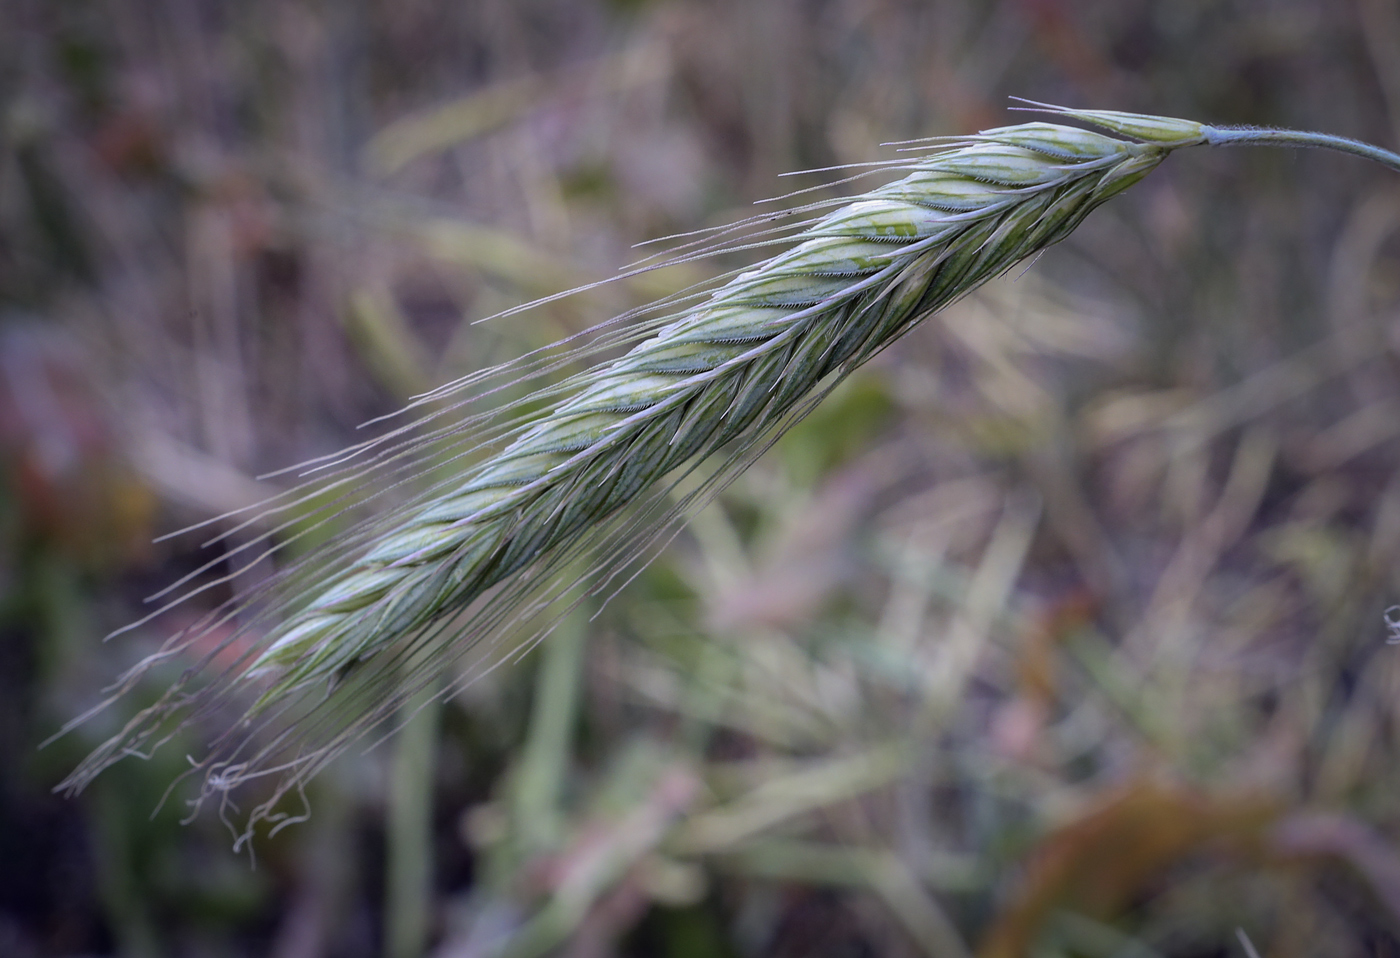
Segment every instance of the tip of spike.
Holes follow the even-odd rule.
[[[1102,110],[1080,110],[1018,97],[1012,97],[1016,102],[1027,105],[1010,108],[1018,111],[1043,112],[1070,118],[1144,142],[1171,148],[1190,146],[1206,142],[1208,128],[1203,124],[1185,119]]]

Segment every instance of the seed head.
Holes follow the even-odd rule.
[[[547,610],[611,581],[652,556],[654,544],[738,473],[845,376],[932,313],[1068,235],[1095,207],[1143,178],[1173,150],[1206,142],[1220,132],[1191,121],[1132,114],[1047,108],[1119,137],[1040,121],[916,144],[913,156],[882,166],[903,175],[854,199],[820,202],[747,222],[757,245],[782,244],[787,249],[687,300],[667,301],[621,331],[604,329],[595,343],[559,357],[539,355],[473,376],[432,395],[433,399],[542,379],[570,358],[611,355],[561,383],[542,385],[523,401],[444,425],[439,412],[426,417],[418,439],[401,429],[327,462],[330,490],[354,489],[364,469],[383,484],[430,469],[449,473],[416,500],[336,540],[174,638],[162,653],[124,678],[125,690],[149,667],[222,627],[257,641],[234,668],[221,672],[214,652],[84,763],[62,786],[74,791],[123,755],[157,745],[179,721],[205,716],[254,687],[262,693],[199,765],[209,792],[261,774],[282,777],[272,800],[252,812],[252,821],[274,818],[273,804],[475,645],[513,635],[518,646],[549,626]],[[739,247],[699,241],[677,259]],[[200,671],[210,672],[206,686],[191,693]],[[343,506],[334,499],[321,516],[337,516]]]

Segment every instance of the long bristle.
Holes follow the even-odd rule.
[[[1133,137],[1134,141],[1041,122],[992,130],[946,143],[929,156],[878,165],[905,175],[828,211],[795,236],[782,236],[774,215],[752,217],[753,234],[717,245],[708,234],[653,267],[780,241],[788,249],[720,283],[697,303],[692,294],[604,326],[594,342],[538,353],[427,393],[418,404],[435,403],[416,437],[407,427],[307,465],[326,474],[270,509],[319,502],[298,535],[341,517],[361,500],[431,473],[436,479],[404,505],[338,536],[214,614],[235,627],[218,648],[247,645],[231,669],[216,650],[76,770],[62,786],[77,791],[111,762],[160,740],[175,723],[257,694],[243,718],[193,769],[210,795],[265,775],[280,780],[271,800],[252,812],[252,822],[272,819],[275,802],[472,649],[495,648],[474,663],[478,671],[538,636],[587,589],[610,590],[655,553],[653,549],[847,375],[924,318],[1067,235],[1093,208],[1150,172],[1171,150],[1197,142],[1175,121],[1089,111],[1059,111]],[[498,409],[469,413],[467,403],[502,389],[524,395]],[[582,359],[594,365],[559,384],[551,374]],[[162,655],[195,645],[205,631],[180,635]],[[827,207],[819,202],[790,214],[795,218]],[[197,692],[190,692],[201,669],[210,680]]]

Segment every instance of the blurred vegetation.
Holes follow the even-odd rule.
[[[142,615],[142,598],[207,560],[196,536],[152,538],[256,501],[278,487],[252,477],[339,448],[415,392],[552,340],[701,278],[704,272],[664,271],[492,324],[472,320],[612,273],[640,240],[735,219],[756,199],[785,191],[780,172],[877,158],[880,142],[1004,124],[1008,94],[1084,106],[1324,130],[1394,146],[1400,137],[1400,12],[1391,0],[1119,0],[771,0],[398,0],[6,0],[0,37],[0,956],[805,956],[1218,956],[1400,954],[1400,669],[1383,610],[1400,600],[1400,181],[1349,157],[1244,150],[1182,153],[1039,261],[934,319],[878,359],[772,450],[613,602],[570,620],[528,657],[413,717],[402,735],[346,758],[313,784],[310,820],[254,844],[256,868],[231,851],[231,807],[184,820],[183,794],[161,797],[210,728],[189,728],[147,762],[125,762],[71,802],[48,791],[120,717],[106,714],[44,750],[37,746],[163,636],[140,631],[101,645],[103,634]]]

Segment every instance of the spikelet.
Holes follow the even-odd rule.
[[[906,175],[851,200],[823,202],[742,223],[761,244],[783,243],[788,249],[712,288],[603,329],[591,345],[556,354],[540,353],[444,387],[424,401],[483,395],[521,382],[542,384],[523,401],[451,421],[442,410],[315,466],[325,478],[262,515],[290,514],[316,500],[322,522],[338,516],[362,484],[384,488],[420,473],[448,474],[415,500],[322,547],[176,636],[115,686],[114,699],[154,665],[183,654],[220,628],[233,634],[77,769],[61,787],[76,791],[110,763],[161,744],[183,722],[206,718],[261,693],[192,772],[203,775],[205,796],[262,775],[278,780],[270,800],[252,812],[250,823],[279,820],[276,802],[476,645],[508,639],[508,651],[539,637],[559,608],[587,590],[601,590],[648,558],[678,524],[757,456],[847,374],[937,310],[1068,235],[1095,207],[1148,175],[1172,150],[1215,140],[1222,132],[1191,121],[1119,113],[1055,110],[1120,137],[1036,121],[953,140],[920,141],[921,156],[875,166]],[[549,386],[548,375],[579,356],[606,356],[584,372]],[[745,247],[699,241],[674,260]],[[231,668],[225,646],[254,639]]]
[[[921,163],[918,171],[831,214],[809,229],[797,246],[723,285],[701,306],[603,367],[575,380],[576,392],[520,432],[501,453],[466,473],[461,482],[368,549],[361,559],[283,626],[249,672],[275,675],[274,696],[322,679],[379,652],[388,641],[474,599],[486,589],[596,525],[681,464],[709,454],[781,417],[830,374],[848,372],[933,310],[1065,235],[1096,205],[1149,172],[1167,151],[1044,123],[984,133],[979,141]]]

